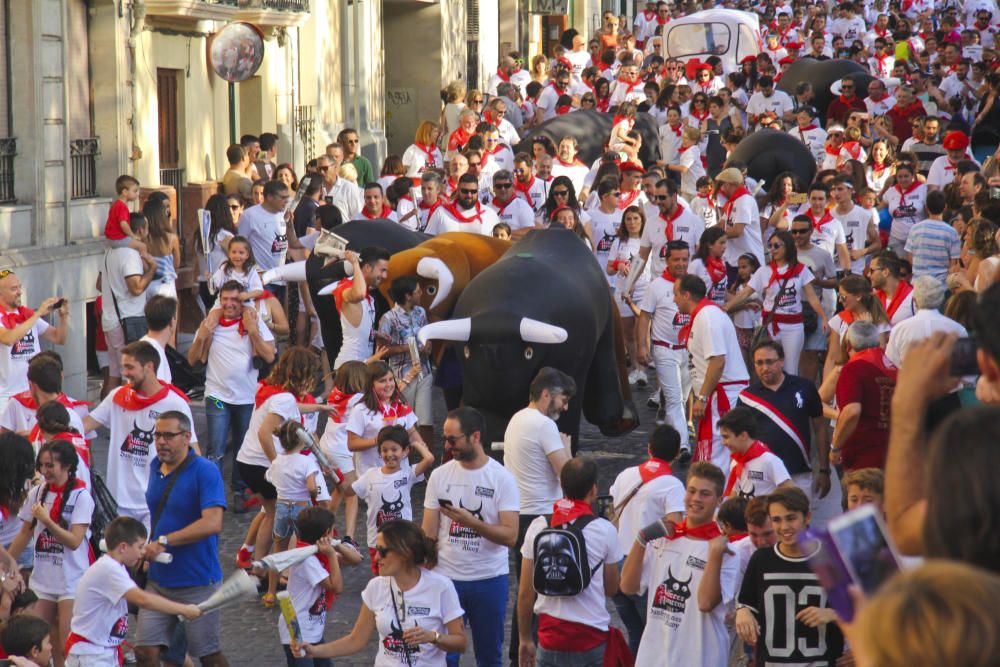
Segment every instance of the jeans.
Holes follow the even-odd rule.
[[[515,562],[515,579],[519,584],[523,558],[521,554],[521,550],[528,527],[540,515],[520,514],[517,540],[515,546],[512,550]],[[519,629],[517,615],[517,595],[518,587],[515,586],[514,610],[512,617],[510,640],[508,655],[511,665],[516,667],[518,663],[519,643]],[[535,628],[532,628],[533,636]]]
[[[232,467],[231,486],[233,492],[241,492],[246,489],[246,485],[240,476],[235,464],[235,460],[249,426],[254,404],[238,405],[227,403],[206,395],[205,410],[207,426],[207,435],[204,452],[205,457],[217,465],[221,473],[223,473],[223,464],[227,449],[227,434],[232,433]]]
[[[647,601],[647,595],[627,595],[619,591],[611,598],[626,630],[629,647],[633,655],[637,655],[639,645],[646,623]],[[620,571],[624,562],[624,558],[618,565]]]
[[[292,653],[289,645],[283,645],[286,662],[287,667],[332,667],[333,664],[332,659],[328,658],[295,657]]]
[[[465,616],[466,624],[470,626],[477,667],[502,667],[502,651],[505,634],[504,623],[508,598],[509,576],[506,574],[491,578],[473,581],[453,581],[462,607],[466,611]],[[447,658],[447,667],[458,667],[461,657],[460,653],[448,653]]]
[[[553,651],[538,647],[536,653],[536,667],[602,667],[603,663],[606,644],[602,644],[585,652],[571,652]]]

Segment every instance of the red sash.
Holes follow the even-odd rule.
[[[573,521],[582,516],[594,515],[590,504],[584,501],[566,498],[562,498],[553,504],[553,514],[550,525],[556,527]]]
[[[888,317],[891,321],[894,315],[906,298],[913,290],[912,286],[908,283],[904,281],[900,281],[892,301],[891,305],[887,305],[888,295],[881,289],[875,291],[881,302],[886,309]]]
[[[113,399],[114,404],[126,410],[133,411],[141,410],[151,406],[164,398],[172,391],[182,398],[187,403],[189,400],[185,393],[178,388],[168,383],[161,382],[161,389],[151,396],[147,397],[140,394],[130,385],[125,385],[121,390],[116,392]]]
[[[698,426],[698,438],[696,450],[692,460],[712,462],[713,439],[712,433],[713,415],[711,395],[706,402],[703,416]],[[725,390],[725,386],[745,386],[750,383],[746,380],[718,382],[715,389],[714,394],[717,399],[719,417],[724,416],[731,408],[728,396]]]
[[[0,313],[0,322],[1,320],[5,329],[13,329],[34,315],[34,311],[21,305],[15,311]]]
[[[71,631],[67,638],[64,648],[63,655],[65,656],[69,656],[71,648],[78,643],[93,643],[84,637],[76,633]],[[119,665],[123,665],[125,656],[124,651],[124,644],[120,644],[116,647],[117,651],[118,661]]]
[[[731,459],[736,463],[730,470],[727,482],[723,496],[728,497],[742,473],[746,463],[755,459],[770,451],[766,445],[758,440],[755,440],[743,455],[732,454]]]
[[[645,484],[659,477],[663,476],[672,475],[672,469],[669,462],[651,456],[649,460],[638,466],[638,471],[643,484]]]

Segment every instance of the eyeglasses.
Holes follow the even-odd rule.
[[[512,185],[511,183],[495,183],[493,188],[499,190],[504,189],[509,189],[513,186]]]
[[[329,170],[329,165],[325,165],[327,166],[317,166],[316,169],[318,172],[325,173]]]
[[[485,101],[481,98],[477,99],[474,99],[470,101],[470,104],[481,104]]]
[[[478,195],[478,189],[469,189],[461,188],[460,191],[462,194],[471,195]]]
[[[481,161],[476,161],[478,162],[468,162],[468,166],[471,167],[477,167],[481,165]]]
[[[794,228],[790,230],[792,234],[806,234],[812,232],[811,228]]]
[[[387,547],[376,546],[375,549],[376,552],[379,557],[382,558],[386,557],[392,550]]]
[[[776,243],[774,244],[769,244],[768,247],[771,250],[783,249],[785,247],[781,244]]]
[[[457,436],[444,436],[443,439],[444,442],[450,445],[453,445],[462,439],[466,437],[465,434],[462,434]]]
[[[782,360],[777,358],[775,359],[764,359],[754,360],[754,366],[770,366],[775,364]]]
[[[568,190],[563,190],[557,191],[553,190],[551,195],[558,197],[565,197],[569,194]]]
[[[844,85],[843,87],[842,85],[842,90],[853,90],[855,86],[851,85]]]
[[[654,198],[657,201],[667,201],[674,195],[655,195]]]
[[[169,432],[165,431],[155,431],[153,434],[156,439],[171,440],[184,433],[188,433],[188,431]]]

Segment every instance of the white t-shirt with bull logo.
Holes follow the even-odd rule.
[[[40,521],[35,523],[33,531],[34,559],[34,568],[31,575],[31,588],[38,593],[56,597],[74,595],[78,581],[89,566],[89,542],[85,538],[74,551],[66,547]],[[82,486],[70,492],[67,502],[62,506],[61,517],[69,525],[90,524],[95,504],[88,490]],[[18,518],[25,523],[30,523],[34,520],[30,509],[37,503],[42,502],[46,513],[50,513],[54,503],[62,495],[50,490],[46,493],[47,484],[40,484],[30,490],[18,513]]]
[[[368,546],[373,549],[376,544],[377,531],[387,521],[400,519],[412,521],[411,489],[415,484],[424,480],[424,475],[415,475],[415,468],[407,465],[392,473],[383,473],[380,467],[369,468],[363,475],[352,484],[352,488],[358,497],[365,501],[367,508],[367,526]]]
[[[50,326],[46,321],[40,318],[24,336],[12,345],[6,345],[0,344],[0,411],[8,399],[14,395],[28,390],[27,369],[29,361],[40,352],[40,337]],[[6,328],[1,321],[0,327]]]
[[[615,241],[618,237],[618,230],[621,224],[623,212],[616,209],[611,214],[606,213],[595,207],[588,211],[594,242],[594,253],[602,269],[606,269],[610,256],[610,252]],[[607,274],[603,271],[610,283],[614,277]]]

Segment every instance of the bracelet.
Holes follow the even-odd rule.
[[[431,644],[436,645],[435,646],[439,644],[439,641],[441,637],[440,633],[438,631],[434,631],[434,638],[431,643]]]

